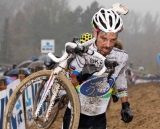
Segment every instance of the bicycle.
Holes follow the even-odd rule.
[[[58,94],[61,89],[65,89],[67,95],[71,106],[71,116],[69,129],[77,129],[79,124],[80,110],[80,104],[78,96],[76,91],[73,85],[69,79],[67,65],[68,60],[73,57],[73,55],[77,55],[84,53],[101,59],[104,63],[104,65],[102,69],[98,72],[94,73],[95,76],[100,76],[107,71],[108,71],[108,81],[113,82],[109,78],[113,72],[114,68],[117,64],[113,62],[114,65],[108,65],[108,62],[105,57],[98,53],[98,52],[88,49],[88,46],[95,42],[95,38],[92,39],[82,44],[78,43],[73,43],[69,42],[65,44],[65,52],[61,58],[56,58],[52,53],[48,53],[48,56],[54,61],[58,63],[58,65],[55,69],[51,70],[44,70],[36,72],[25,78],[17,87],[12,94],[7,104],[4,116],[3,127],[3,129],[9,129],[13,127],[12,119],[14,116],[15,112],[14,112],[17,107],[17,101],[20,102],[21,96],[26,91],[28,87],[31,87],[38,82],[44,86],[41,87],[45,86],[45,88],[39,103],[37,106],[37,108],[34,113],[30,114],[33,118],[29,117],[33,120],[30,122],[28,122],[29,118],[27,113],[26,112],[22,112],[22,107],[21,110],[21,117],[20,122],[24,120],[25,118],[25,123],[30,123],[28,124],[27,125],[27,129],[30,128],[37,127],[35,128],[49,128],[57,116],[57,110],[55,110],[56,114],[52,108],[57,104],[56,102],[56,98]],[[44,112],[45,116],[43,120],[38,119],[39,115],[44,114],[40,111],[42,107],[42,106],[45,102],[48,96],[51,89],[53,94],[51,95],[50,96],[49,103],[47,107],[47,112]],[[45,123],[44,127],[43,126],[43,124],[37,123],[34,121],[41,121],[45,122]],[[49,120],[53,113],[54,115],[54,120]],[[101,77],[102,80],[105,77]],[[25,126],[24,124],[21,126]],[[16,106],[15,108],[13,107]],[[46,125],[48,124],[49,126]]]

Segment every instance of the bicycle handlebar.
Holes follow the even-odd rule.
[[[76,44],[72,42],[67,42],[65,45],[65,51],[62,57],[58,58],[53,55],[52,53],[48,53],[48,55],[54,62],[58,63],[64,60],[68,57],[68,53],[66,51],[66,47],[68,46],[72,48],[73,49],[77,47],[77,44]],[[82,44],[78,44],[78,46],[83,47],[89,46],[90,45],[94,43],[96,39],[94,38],[90,40],[89,40],[86,42]]]
[[[66,50],[66,49],[68,46],[70,50],[71,49],[72,52],[77,46],[80,47],[86,47],[92,44],[93,42],[94,44],[95,38],[92,39],[82,44],[76,44],[71,42],[67,42],[65,45],[65,51],[62,57],[58,58],[53,55],[52,53],[48,53],[48,55],[54,62],[58,63],[65,60],[69,55]],[[98,58],[103,60],[104,64],[103,68],[98,72],[97,72],[92,75],[97,75],[95,76],[102,75],[107,69],[107,68],[105,64],[105,60],[107,58],[105,57],[99,53],[95,51],[88,49],[85,53],[89,54],[90,55]]]
[[[48,55],[54,62],[58,63],[65,60],[68,56],[68,53],[66,51],[66,47],[69,46],[74,49],[76,46],[77,48],[77,44],[71,42],[67,42],[65,45],[65,51],[63,55],[61,56],[63,57],[58,58],[53,55],[52,53],[48,53]]]

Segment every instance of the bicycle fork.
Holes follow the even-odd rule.
[[[60,90],[60,85],[59,84],[55,86],[53,90],[53,94],[50,101],[49,107],[48,107],[45,119],[45,121],[47,121],[49,117],[53,106],[55,102],[56,97],[58,94],[59,88]]]
[[[56,77],[56,75],[52,74],[51,75],[48,81],[47,82],[46,86],[42,95],[42,97],[39,103],[35,112],[35,114],[34,118],[36,119],[39,114],[40,110],[42,106],[42,105],[46,99],[48,94],[49,94],[49,92],[51,88]],[[53,97],[57,95],[53,95],[51,100],[55,98],[56,97]],[[58,87],[57,86],[57,88],[58,88]],[[47,110],[47,112],[48,112],[48,111]]]

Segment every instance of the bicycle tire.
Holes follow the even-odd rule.
[[[25,89],[29,87],[29,85],[26,85],[36,78],[40,77],[41,76],[50,76],[52,71],[50,70],[43,70],[34,73],[27,77],[23,80],[22,81],[16,88],[10,97],[7,104],[4,115],[3,124],[3,129],[10,129],[11,125],[11,118],[13,114],[12,113],[13,110],[16,103],[20,96],[23,92]],[[60,72],[58,75],[59,79],[61,80],[69,98],[72,107],[71,109],[72,111],[71,116],[70,125],[69,129],[77,129],[79,124],[80,110],[80,105],[78,96],[74,87],[68,78]]]

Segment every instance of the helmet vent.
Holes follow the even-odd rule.
[[[102,8],[101,13],[103,13],[104,15],[105,12]]]
[[[107,29],[107,27],[105,23],[104,23],[100,17],[99,18],[99,19],[101,23],[102,26]]]
[[[117,25],[116,23],[115,29],[117,29],[119,27],[120,23],[120,19],[119,18]]]
[[[112,22],[112,18],[113,17],[109,16],[109,23],[112,28],[113,23]]]
[[[117,18],[117,16],[113,10],[111,10],[113,13],[115,17],[116,20]]]

